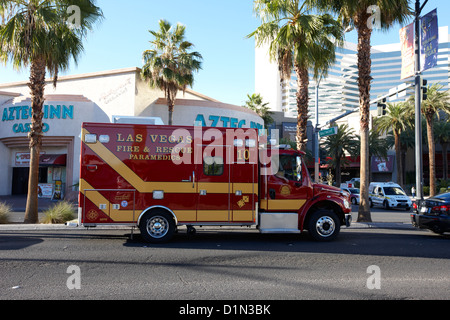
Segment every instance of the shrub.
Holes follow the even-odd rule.
[[[45,211],[44,210],[44,215],[42,219],[41,218],[41,223],[48,224],[61,224],[74,219],[76,215],[75,207],[70,203],[66,201],[61,201],[56,204]]]
[[[436,187],[437,191],[442,192],[446,192],[444,191],[440,191],[443,189],[448,189],[450,185],[450,180],[440,179],[442,180],[438,180]]]
[[[439,193],[444,193],[449,192],[449,189],[445,188],[440,188]]]
[[[9,214],[11,213],[12,209],[8,204],[1,202],[0,203],[0,224],[5,224],[9,223]]]

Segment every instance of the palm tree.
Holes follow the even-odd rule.
[[[327,150],[327,154],[331,159],[331,163],[335,170],[336,186],[340,187],[341,181],[341,165],[345,162],[345,158],[346,152],[352,156],[356,156],[358,153],[358,141],[355,134],[354,130],[349,128],[348,124],[344,124],[339,126],[338,127],[338,131],[336,135],[328,136],[322,144],[325,150]]]
[[[391,148],[392,144],[390,143],[390,139],[386,138],[382,138],[380,134],[375,130],[370,130],[369,139],[369,156],[371,160],[373,156],[374,157],[378,157],[386,159],[387,157],[387,151]],[[360,154],[361,138],[362,137],[358,136],[358,152],[356,153]],[[369,166],[369,175],[371,178],[371,169]]]
[[[272,61],[277,60],[280,69],[282,80],[290,79],[292,70],[295,70],[297,81],[297,149],[305,151],[307,139],[308,103],[309,97],[308,89],[310,80],[309,75],[310,69],[316,80],[327,74],[327,70],[335,60],[335,51],[336,45],[341,45],[343,38],[343,27],[331,15],[327,14],[320,15],[311,13],[311,9],[308,5],[308,1],[292,0],[254,0],[254,9],[261,19],[261,25],[247,37],[255,37],[257,46],[269,44],[269,53]]]
[[[11,61],[16,68],[30,67],[30,81],[28,85],[30,89],[32,114],[31,125],[29,134],[30,144],[30,171],[25,219],[25,223],[38,223],[38,184],[39,158],[42,140],[44,92],[46,83],[46,71],[53,77],[53,85],[56,86],[59,71],[68,69],[71,58],[76,62],[83,49],[83,41],[87,31],[92,29],[95,22],[102,17],[102,13],[93,0],[27,0],[0,0],[0,10],[15,9],[9,14],[9,18],[0,28],[0,60],[5,63]],[[71,6],[77,6],[80,14],[77,25],[69,24],[73,12],[67,9]]]
[[[436,193],[436,165],[435,154],[434,123],[434,119],[439,116],[440,110],[450,115],[450,95],[448,90],[443,90],[444,86],[437,83],[428,87],[428,98],[422,102],[421,111],[426,121],[427,129],[427,134],[429,154],[429,167],[430,175],[429,173],[430,185],[430,196],[434,196]],[[411,96],[408,100],[409,106],[413,110],[415,102],[415,97]]]
[[[386,158],[388,154],[388,150],[392,147],[391,139],[390,141],[389,136],[385,138],[384,138],[375,130],[370,130],[369,137],[369,154],[371,158],[372,156],[377,157]],[[358,139],[360,139],[360,136],[358,136]]]
[[[406,156],[408,149],[414,149],[415,147],[415,136],[414,123],[413,125],[414,119],[414,115],[409,115],[413,117],[410,118],[411,123],[407,126],[406,130],[402,131],[400,135],[401,157],[403,172],[403,185],[405,185],[406,181]]]
[[[260,94],[255,94],[255,93],[251,95],[247,94],[248,99],[246,102],[244,107],[248,108],[254,111],[263,119],[265,128],[274,122],[273,118],[271,117],[273,114],[268,106],[269,103],[263,103],[263,99]]]
[[[17,4],[5,2],[4,4],[0,6],[0,25],[2,25],[11,18],[11,13],[15,11],[15,6],[16,8]]]
[[[173,125],[173,112],[177,94],[179,90],[185,91],[188,86],[192,87],[194,80],[194,72],[200,70],[202,57],[200,53],[196,52],[188,52],[193,48],[193,44],[185,40],[185,35],[186,27],[179,22],[175,27],[165,20],[159,20],[159,31],[148,31],[154,36],[154,40],[150,42],[152,49],[144,51],[143,55],[144,65],[141,72],[141,76],[149,83],[151,87],[160,89],[164,92],[168,107],[169,115],[169,125]]]
[[[387,106],[387,112],[384,116],[377,118],[374,122],[374,126],[377,132],[382,133],[388,133],[392,129],[394,137],[394,144],[396,156],[397,183],[403,187],[403,167],[401,159],[401,142],[400,137],[402,133],[407,129],[410,124],[411,120],[407,113],[408,107],[406,103],[401,102],[396,104],[388,103]]]
[[[360,184],[361,200],[358,213],[358,222],[370,222],[371,220],[368,189],[369,185],[369,170],[370,166],[369,147],[370,98],[371,83],[372,79],[371,74],[371,46],[372,24],[373,12],[369,9],[373,8],[382,14],[375,15],[380,18],[379,22],[382,29],[387,30],[395,23],[404,23],[406,19],[413,14],[408,5],[408,0],[309,0],[321,10],[330,10],[338,14],[338,18],[346,28],[355,28],[358,34],[357,57],[357,62],[359,74],[358,81],[360,100],[359,104],[360,112],[361,158]]]

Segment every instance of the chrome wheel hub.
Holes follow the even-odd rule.
[[[324,216],[317,220],[316,227],[317,232],[323,237],[327,237],[330,236],[334,233],[336,228],[334,220],[330,217],[328,216]]]
[[[160,216],[155,216],[148,220],[147,227],[148,234],[154,238],[160,238],[164,237],[167,233],[169,229],[169,224],[167,220],[164,217]]]

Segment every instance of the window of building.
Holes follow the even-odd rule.
[[[47,183],[48,181],[48,168],[46,167],[40,167],[39,170],[39,183]]]

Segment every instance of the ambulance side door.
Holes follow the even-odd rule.
[[[231,220],[234,222],[251,223],[255,222],[256,216],[256,203],[258,200],[258,163],[250,157],[252,151],[248,148],[235,149],[234,159],[232,159],[230,185],[231,185],[230,202],[232,213]]]
[[[211,146],[202,145],[202,158],[200,163],[195,163],[195,177],[197,204],[197,222],[229,222],[231,217],[230,206],[230,164],[227,160],[226,146],[217,146],[217,152],[205,151],[205,148],[211,148]]]

